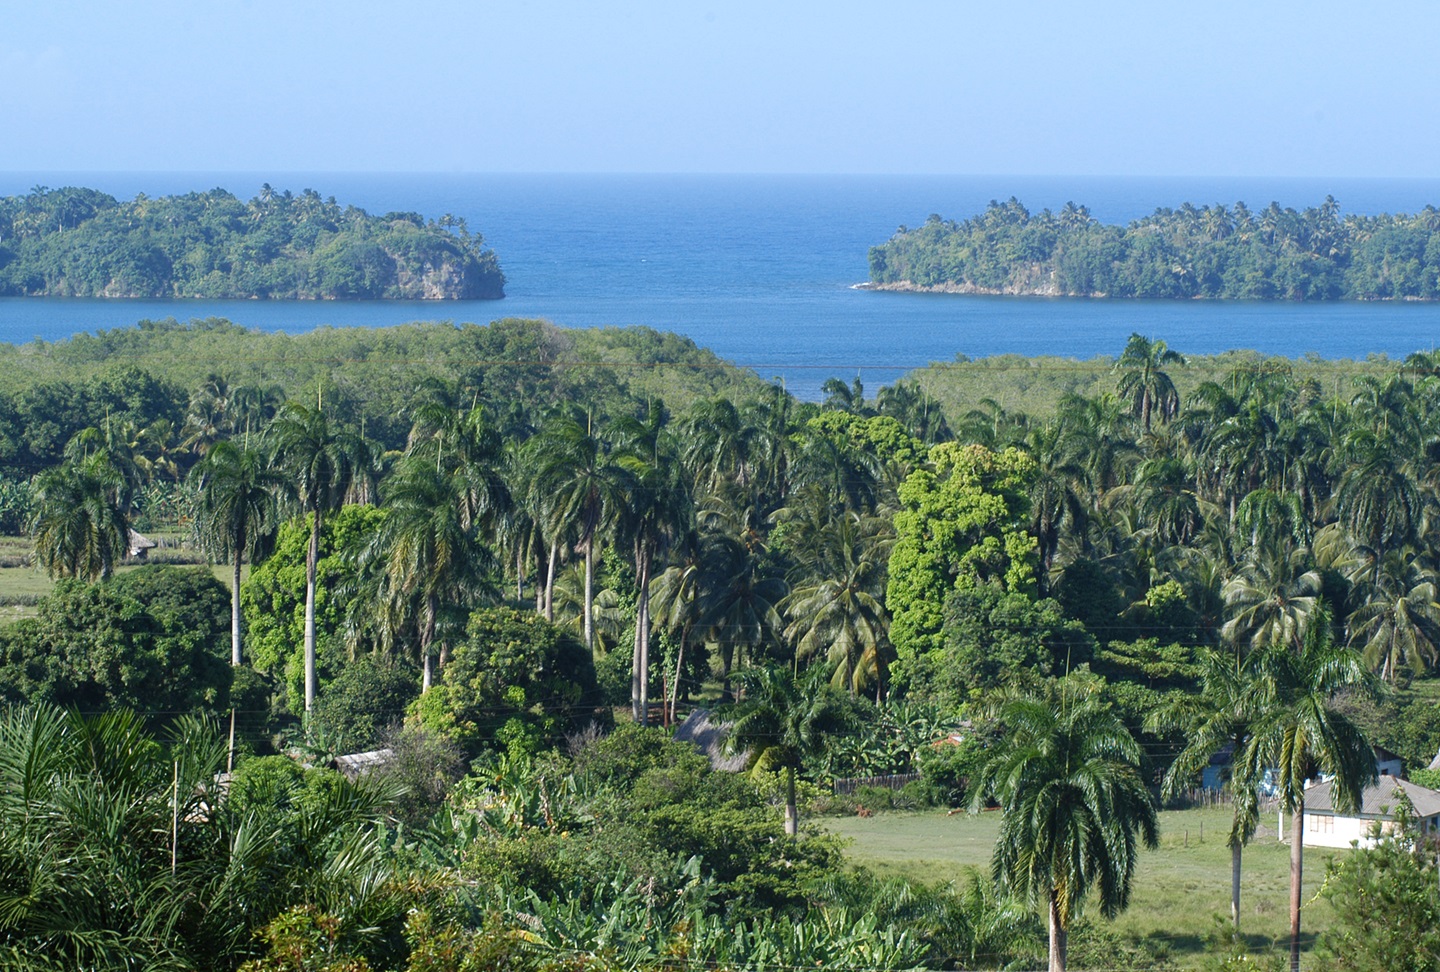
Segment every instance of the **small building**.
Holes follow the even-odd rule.
[[[127,546],[127,556],[133,559],[146,559],[148,552],[158,545],[154,542],[132,529],[128,531]]]
[[[385,748],[380,750],[337,756],[328,763],[329,767],[338,771],[353,781],[370,772],[389,763],[394,755],[391,749]]]
[[[713,770],[727,772],[741,772],[749,765],[749,752],[730,753],[725,746],[731,723],[713,720],[711,711],[697,708],[674,731],[673,738],[678,741],[690,742],[709,758]]]
[[[1305,791],[1304,844],[1314,846],[1349,848],[1353,842],[1364,848],[1373,847],[1376,841],[1371,832],[1377,822],[1382,834],[1393,832],[1396,826],[1395,808],[1406,798],[1413,808],[1412,820],[1421,833],[1440,832],[1440,793],[1389,774],[1382,774],[1377,783],[1364,788],[1359,808],[1351,813],[1337,811],[1334,806],[1331,780],[1317,784]]]

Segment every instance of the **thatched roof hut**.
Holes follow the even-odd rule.
[[[731,723],[712,721],[710,710],[696,708],[674,731],[674,739],[692,743],[709,758],[712,768],[719,771],[742,772],[748,767],[750,753],[730,754],[725,745]]]

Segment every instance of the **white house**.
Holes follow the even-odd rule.
[[[1385,773],[1377,783],[1364,789],[1359,809],[1351,814],[1335,811],[1332,795],[1332,781],[1323,782],[1310,787],[1305,794],[1304,827],[1304,844],[1348,849],[1353,841],[1361,847],[1373,847],[1376,842],[1370,830],[1378,821],[1382,833],[1391,832],[1395,826],[1394,808],[1401,802],[1397,790],[1403,793],[1413,807],[1412,821],[1424,833],[1440,831],[1440,793]]]

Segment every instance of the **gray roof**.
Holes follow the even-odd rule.
[[[386,748],[378,750],[338,756],[333,759],[329,765],[349,778],[353,780],[373,769],[387,764],[393,756],[393,750]]]
[[[709,757],[713,769],[722,771],[739,772],[745,769],[749,760],[749,753],[730,754],[726,749],[725,740],[731,723],[713,721],[708,710],[696,708],[675,730],[674,738],[679,741],[688,741],[696,746]]]
[[[1395,791],[1399,789],[1403,791],[1415,809],[1416,817],[1425,818],[1440,815],[1440,793],[1409,781],[1383,774],[1376,784],[1366,787],[1362,794],[1361,807],[1351,816],[1386,818],[1394,817],[1392,811],[1397,802]],[[1332,781],[1316,784],[1305,792],[1305,811],[1335,813],[1332,795]]]

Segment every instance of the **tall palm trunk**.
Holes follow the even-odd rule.
[[[793,765],[787,767],[787,785],[784,829],[786,834],[792,838],[798,838],[798,807],[796,795],[795,769]]]
[[[316,686],[315,605],[315,590],[321,526],[321,512],[315,509],[306,566],[306,593],[304,627],[305,709],[307,719],[313,708]]]
[[[438,611],[434,596],[426,599],[425,610],[420,633],[420,651],[422,658],[422,696],[431,688],[433,681],[433,674],[430,648],[433,643],[436,627],[436,619]]]
[[[1292,825],[1290,866],[1291,878],[1290,901],[1290,923],[1291,931],[1290,954],[1290,972],[1300,972],[1300,937],[1302,894],[1303,849],[1303,821],[1304,803],[1303,798],[1292,814]]]
[[[584,644],[594,660],[595,654],[594,646],[593,609],[594,563],[594,535],[584,544],[584,575],[583,632]]]
[[[1231,905],[1233,926],[1237,935],[1240,929],[1241,866],[1242,862],[1242,844],[1236,840],[1232,845],[1232,898]]]
[[[232,666],[237,667],[241,665],[242,659],[241,598],[240,594],[243,557],[240,544],[236,544],[236,552],[233,566],[231,608],[232,612],[231,623],[232,657]]]
[[[675,723],[677,716],[678,699],[680,693],[681,675],[686,644],[689,630],[688,626],[682,627],[677,654],[674,679],[670,687],[670,694],[668,716],[670,722]]]
[[[553,622],[554,618],[553,606],[554,602],[553,596],[558,556],[558,541],[552,541],[550,547],[544,593],[543,614],[547,622]]]
[[[1058,892],[1052,890],[1050,897],[1048,921],[1049,927],[1049,972],[1065,972],[1067,959],[1068,931],[1061,925]]]
[[[634,653],[632,669],[632,701],[633,717],[642,725],[648,725],[649,637],[649,586],[651,567],[651,559],[648,545],[642,543],[637,544],[637,610]]]

